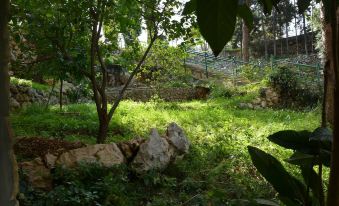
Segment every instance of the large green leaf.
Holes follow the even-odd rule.
[[[308,153],[312,154],[317,152],[317,146],[314,142],[310,142],[309,139],[311,132],[304,130],[306,131],[304,131],[284,130],[286,131],[280,131],[269,136],[268,139],[273,142],[279,145],[288,149],[297,150],[304,153]]]
[[[287,162],[291,164],[298,165],[315,165],[319,159],[314,155],[305,154],[300,152],[295,152],[291,157],[285,160]]]
[[[293,203],[298,206],[300,203],[304,203],[307,198],[306,189],[304,185],[294,177],[289,174],[278,160],[271,155],[266,153],[259,149],[254,147],[248,146],[248,150],[254,165],[257,169],[274,188],[278,192],[280,197],[282,201],[289,205]]]
[[[211,48],[216,57],[223,49],[226,44],[232,37],[235,29],[236,19],[237,14],[238,0],[197,0],[197,18],[200,31],[205,40],[207,41]]]
[[[318,144],[321,149],[329,150],[330,151],[332,149],[333,135],[332,131],[330,129],[322,127],[318,127],[320,128],[315,129],[310,136],[310,141],[314,141],[317,145]]]
[[[190,1],[186,3],[182,14],[184,15],[188,15],[194,13],[196,11],[197,7],[197,0],[190,0]]]
[[[331,151],[326,150],[324,149],[320,149],[320,156],[322,164],[327,167],[330,167],[331,161]]]
[[[300,170],[301,168],[303,178],[307,186],[308,185],[311,189],[312,191],[314,196],[318,199],[319,199],[320,195],[324,195],[323,192],[322,188],[323,188],[321,184],[319,175],[314,171],[313,166],[309,165],[308,166],[305,165],[300,167]]]
[[[253,18],[254,20],[253,14],[250,9],[248,5],[246,4],[241,4],[238,6],[237,15],[241,18],[242,18],[249,29],[252,30],[253,26]]]

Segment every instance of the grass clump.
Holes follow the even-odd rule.
[[[46,91],[49,90],[50,87],[47,85],[37,83],[30,80],[22,79],[14,77],[10,77],[10,83],[16,85],[24,86],[28,87],[32,87],[34,89],[42,91]]]

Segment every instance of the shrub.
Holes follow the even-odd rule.
[[[251,65],[244,65],[237,69],[240,74],[240,76],[244,77],[253,82],[259,82],[267,78],[272,72],[272,68],[268,66],[264,67],[255,66]]]
[[[314,81],[320,77],[314,72],[309,72],[305,70],[299,69],[295,67],[287,67],[283,66],[278,68],[275,72],[270,75],[269,81],[269,85],[275,89],[279,93],[283,106],[295,106],[299,107],[312,106],[316,105],[322,98],[322,90],[321,86],[318,81]]]
[[[221,97],[225,98],[229,98],[237,94],[238,93],[236,89],[232,86],[228,85],[228,86],[221,84],[213,84],[209,87],[211,88],[211,92],[210,97],[213,98],[217,98]]]

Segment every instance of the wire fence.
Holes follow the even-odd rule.
[[[277,68],[281,66],[290,67],[296,68],[296,74],[300,76],[302,80],[306,83],[316,83],[321,86],[323,81],[323,67],[321,63],[311,64],[299,63],[300,60],[294,60],[290,58],[284,59],[277,59],[272,57],[268,60],[260,60],[248,62],[243,61],[238,59],[234,57],[221,57],[223,56],[215,57],[212,53],[192,50],[188,49],[190,50],[186,50],[187,56],[184,60],[184,64],[191,64],[199,66],[205,70],[205,74],[208,79],[209,72],[218,71],[232,78],[238,78],[241,74],[241,67],[247,65],[252,66],[253,69],[258,70],[264,74],[267,70],[264,69],[268,67],[273,71]]]

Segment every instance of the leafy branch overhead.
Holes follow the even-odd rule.
[[[183,15],[191,15],[193,14],[197,16],[199,30],[203,37],[207,41],[216,57],[224,48],[228,41],[230,41],[235,30],[236,21],[237,17],[242,18],[251,31],[253,27],[253,14],[251,10],[244,0],[208,0],[210,1],[202,0],[191,0],[186,3]],[[266,15],[271,13],[273,7],[277,8],[277,6],[280,0],[257,0],[261,4]],[[304,12],[310,4],[310,0],[298,0],[298,5],[300,13]]]

